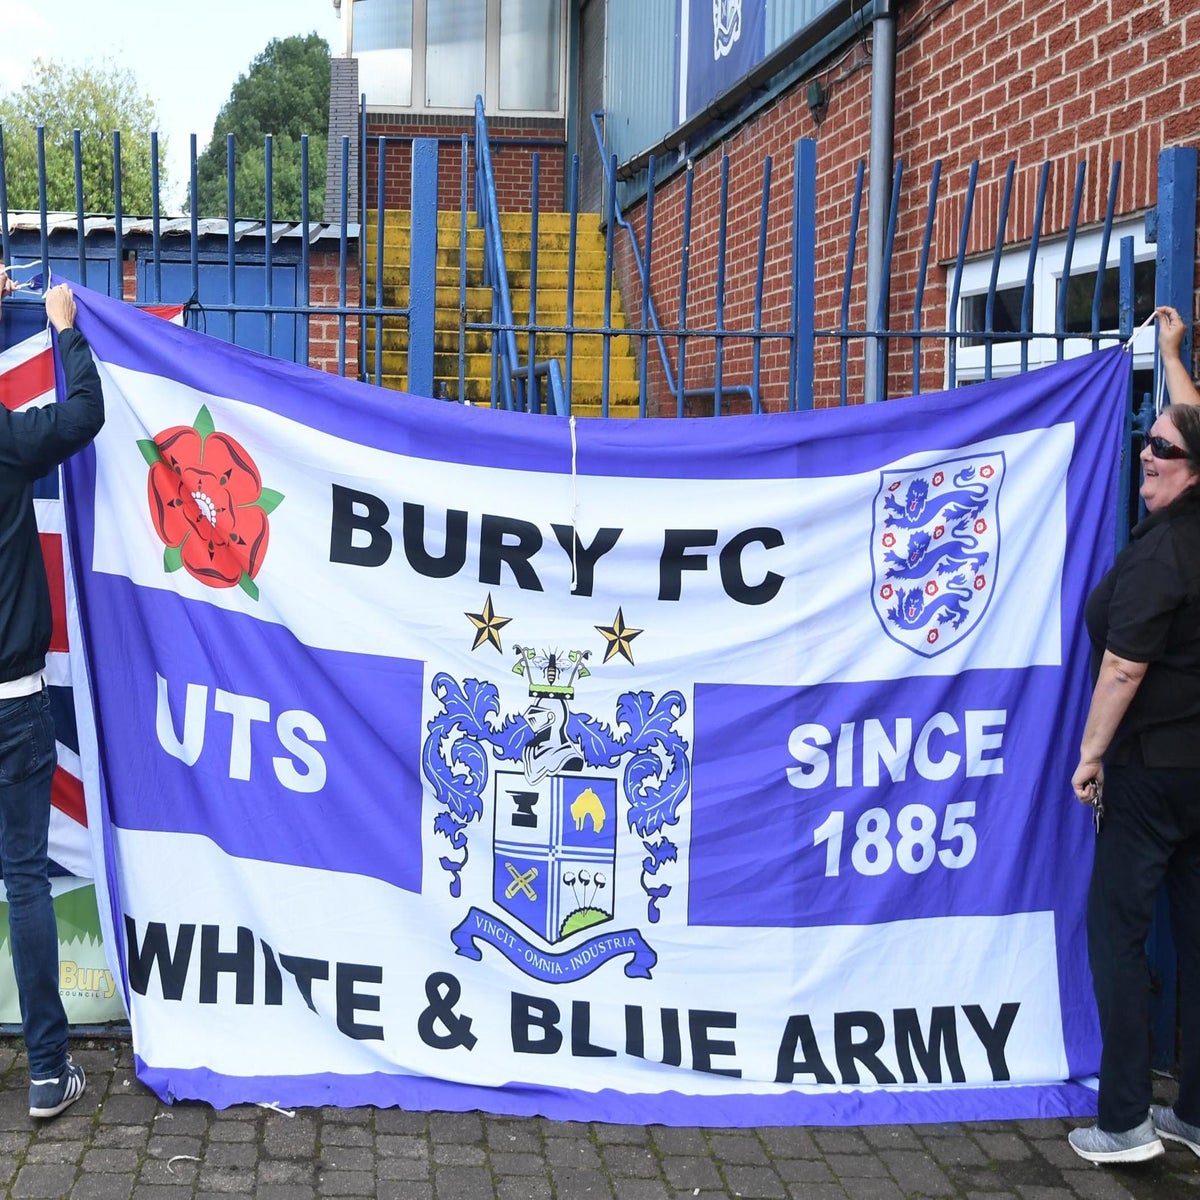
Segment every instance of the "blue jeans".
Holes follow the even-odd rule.
[[[59,944],[48,873],[48,835],[52,778],[57,762],[54,730],[47,691],[0,702],[0,863],[8,895],[10,941],[31,1078],[56,1078],[66,1065],[68,1026],[59,991]]]

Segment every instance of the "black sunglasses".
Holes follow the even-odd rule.
[[[1188,450],[1175,444],[1161,436],[1151,436],[1146,439],[1146,444],[1155,459],[1187,459],[1191,457]]]

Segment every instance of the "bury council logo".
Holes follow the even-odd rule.
[[[1005,454],[996,452],[944,460],[915,470],[882,471],[873,509],[871,544],[873,607],[887,635],[920,656],[933,657],[961,642],[980,625],[995,590],[1000,564],[1001,532],[999,500],[1005,472]]]
[[[192,425],[169,427],[150,439],[140,439],[137,444],[149,468],[147,480],[148,502],[154,529],[164,545],[163,568],[168,574],[181,569],[205,586],[221,589],[238,586],[255,601],[260,597],[256,580],[269,546],[269,516],[285,497],[264,485],[255,460],[235,438],[216,430],[207,407],[201,407]]]
[[[679,856],[671,836],[690,788],[689,747],[677,727],[688,707],[680,691],[625,690],[608,719],[580,706],[595,669],[635,669],[634,639],[641,634],[619,608],[611,624],[592,627],[601,637],[594,643],[554,647],[542,641],[512,645],[513,665],[496,680],[435,673],[430,686],[439,709],[426,726],[421,768],[440,805],[432,827],[446,847],[439,859],[451,897],[462,899],[468,911],[449,935],[459,954],[478,961],[486,950],[500,954],[525,975],[550,983],[569,982],[619,960],[628,978],[649,978],[658,957],[638,925],[656,925],[671,895],[670,873]],[[490,594],[478,612],[466,614],[478,631],[475,647],[501,650],[500,631],[509,621],[496,612]],[[623,837],[637,839],[636,880],[619,877]],[[490,853],[490,871],[466,870],[472,857]]]

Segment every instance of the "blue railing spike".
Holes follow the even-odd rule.
[[[301,225],[304,234],[301,241],[301,260],[300,271],[301,279],[299,293],[307,298],[311,295],[310,262],[310,242],[308,234],[310,227],[309,184],[309,140],[307,135],[301,136]],[[302,362],[309,362],[309,336],[308,321],[299,323],[298,356]],[[268,313],[268,322],[273,319]]]
[[[38,125],[36,133],[39,184],[38,188],[39,198],[40,233],[40,254],[44,278],[47,286],[51,285],[49,250],[48,209],[45,142],[45,128]]]
[[[794,246],[791,284],[793,295],[787,409],[812,409],[814,402],[816,323],[817,172],[816,142],[812,139],[801,139],[796,146],[794,162],[792,232]]]
[[[227,204],[227,266],[228,292],[231,302],[236,303],[237,280],[236,275],[236,239],[235,234],[236,214],[235,163],[235,142],[234,137],[231,133],[226,140]],[[232,340],[236,341],[236,311],[230,313]]]
[[[264,222],[265,226],[264,247],[264,269],[266,292],[266,301],[268,308],[273,307],[273,285],[274,281],[273,262],[274,241],[273,234],[274,199],[273,190],[273,137],[269,134],[264,137],[264,163],[265,173],[264,196]],[[271,355],[273,351],[274,322],[269,314],[266,318],[266,334],[267,354]]]
[[[762,334],[763,292],[764,287],[772,163],[771,155],[764,158],[760,209],[754,297],[753,332],[758,335]],[[757,335],[752,342],[751,411],[756,414],[762,412],[760,395],[762,339]]]
[[[729,160],[727,155],[722,155],[721,164],[715,295],[714,376],[714,398],[713,409],[714,415],[720,415],[723,408],[724,344],[724,314],[728,217]]]
[[[162,299],[161,209],[158,134],[153,130],[150,135],[152,251],[153,277],[154,282],[153,297],[155,303],[161,303]]]
[[[612,314],[614,258],[614,233],[617,222],[610,218],[605,225],[605,258],[603,315],[604,333],[602,345],[601,415],[607,417],[609,409],[609,390],[611,363]],[[606,211],[610,214],[616,213],[616,161],[614,156],[607,171],[608,194]]]
[[[124,263],[122,186],[121,171],[121,136],[119,131],[114,131],[112,136],[113,156],[114,200],[114,250],[116,263]],[[111,285],[113,295],[123,299],[123,279],[119,270]],[[197,237],[193,223],[192,238],[192,254],[196,254]],[[197,291],[193,287],[193,295]]]
[[[1002,259],[1005,235],[1015,172],[1015,161],[1010,161],[1007,166],[1000,208],[997,218],[995,241],[989,286],[985,306],[985,320],[984,329],[986,333],[994,333],[994,306],[1000,266]],[[985,344],[984,378],[990,380],[992,376],[992,339],[988,338]]]
[[[578,226],[578,207],[580,164],[579,155],[575,154],[572,159],[569,187],[569,236],[566,307],[565,364],[565,379],[563,387],[563,407],[559,408],[562,415],[569,415],[572,407],[572,392],[573,370],[576,262]]]
[[[339,309],[338,323],[339,333],[339,377],[346,377],[346,344],[347,324],[346,311],[348,294],[347,279],[349,248],[349,229],[348,224],[350,195],[349,186],[350,147],[348,137],[343,136],[341,144],[341,167],[340,178],[338,248],[339,252],[338,287]],[[360,254],[360,271],[365,269],[365,255]],[[365,229],[364,223],[359,229]]]
[[[685,181],[680,278],[677,350],[678,371],[675,392],[677,417],[685,416],[685,371],[687,344],[685,332],[687,325],[687,307],[694,184],[694,171],[689,163],[686,170]]]
[[[1120,161],[1114,161],[1111,171],[1109,192],[1106,207],[1093,300],[1091,320],[1091,331],[1094,337],[1100,333],[1100,320],[1103,289],[1108,253],[1111,237],[1121,170]]]
[[[461,138],[460,155],[460,224],[459,243],[458,362],[457,398],[461,402],[466,402],[466,357],[468,340],[467,325],[468,224],[468,168],[470,152],[469,137],[464,133]]]
[[[538,255],[540,184],[540,154],[536,152],[532,155],[531,172],[530,215],[530,269],[528,327],[528,359],[525,367],[526,375],[526,394],[528,398],[530,411],[540,411],[536,370],[537,279]]]
[[[1023,291],[1020,324],[1020,333],[1025,334],[1030,333],[1033,286],[1045,208],[1045,203],[1051,164],[1047,162],[1042,165],[1035,207],[1035,217],[1028,257],[1025,283]],[[1022,372],[1028,369],[1029,339],[1022,336],[1020,351]]]
[[[378,142],[376,173],[375,284],[373,302],[373,328],[375,349],[374,362],[374,381],[377,386],[382,384],[383,348],[383,329],[384,279],[386,227],[385,217],[386,207],[386,171],[389,145],[387,137],[381,137]]]
[[[912,366],[912,391],[915,396],[921,393],[921,361],[923,342],[921,335],[922,323],[922,309],[938,194],[941,170],[941,159],[934,161],[931,178],[925,226],[918,269],[917,285],[915,290],[912,323],[913,327]]]
[[[860,159],[856,168],[855,185],[847,244],[841,306],[841,328],[844,332],[849,330],[851,296],[864,185],[865,164]],[[848,404],[848,358],[849,354],[848,331],[839,337],[839,348],[840,404]]]
[[[643,285],[641,291],[641,324],[643,331],[647,327],[651,309],[651,291],[654,221],[655,174],[656,158],[652,154],[649,160],[646,198],[645,203],[645,249],[643,269]],[[646,417],[648,388],[647,338],[644,332],[639,339],[638,379],[639,383],[639,416]]]
[[[526,408],[528,398],[522,395],[518,379],[519,361],[505,255],[500,225],[500,213],[482,98],[477,95],[475,104],[476,190],[476,204],[480,227],[483,231],[487,277],[493,289],[493,303],[500,322],[504,327],[494,341],[493,355],[499,352],[499,380],[507,408]]]
[[[1058,290],[1055,332],[1057,340],[1056,357],[1058,361],[1062,361],[1065,353],[1066,328],[1066,308],[1074,247],[1078,228],[1079,214],[1082,202],[1086,170],[1086,162],[1082,160],[1077,165],[1075,185],[1064,253],[1064,259],[1062,271],[1062,282]]]
[[[76,228],[77,254],[79,278],[82,282],[87,280],[85,234],[85,217],[81,141],[81,132],[76,128],[72,135],[72,143],[74,158],[74,183],[76,210]]]
[[[949,350],[948,359],[948,377],[951,388],[957,384],[956,365],[958,318],[958,303],[971,223],[978,173],[978,161],[973,161],[970,166],[959,239],[948,311]]]

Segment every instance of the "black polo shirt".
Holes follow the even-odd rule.
[[[1095,683],[1104,649],[1128,661],[1150,665],[1110,745],[1105,761],[1116,763],[1140,762],[1151,767],[1200,767],[1200,488],[1192,489],[1166,507],[1151,514],[1133,529],[1130,542],[1088,598],[1084,615],[1092,647],[1092,678]]]

